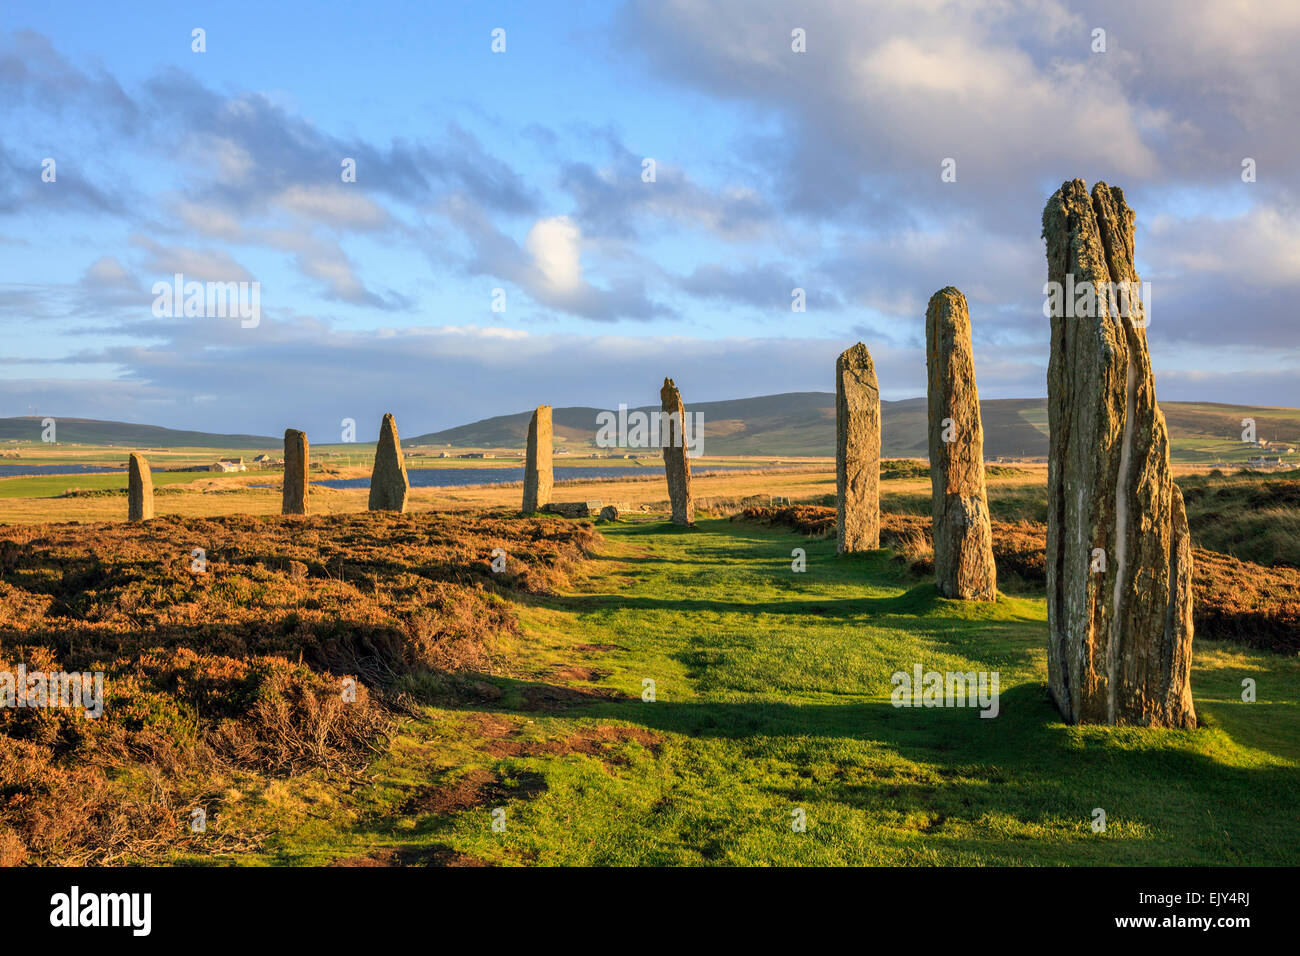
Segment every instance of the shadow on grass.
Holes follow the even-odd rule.
[[[725,773],[734,760],[747,768],[734,785],[755,789],[794,806],[828,804],[871,815],[872,840],[905,842],[926,835],[926,851],[948,858],[965,854],[993,863],[1061,862],[1063,843],[1077,844],[1077,863],[1098,864],[1127,862],[1278,863],[1292,852],[1272,839],[1267,809],[1287,804],[1300,779],[1294,766],[1234,767],[1196,749],[1200,731],[1139,730],[1132,728],[1072,728],[1062,723],[1042,684],[1012,686],[1000,695],[998,716],[990,719],[969,708],[896,708],[887,700],[797,704],[772,700],[680,702],[620,698],[577,704],[554,714],[584,720],[615,721],[681,739],[652,772],[656,778],[675,779],[683,758],[691,768],[678,786],[688,786],[688,805],[699,799],[688,783],[707,787],[710,773]],[[728,742],[725,757],[702,776],[689,740]],[[453,817],[448,815],[420,818],[413,831],[423,839],[437,838],[456,827]],[[1093,836],[1090,825],[1093,807],[1106,808],[1111,834]],[[507,690],[504,700],[538,696],[498,677]],[[465,710],[499,714],[509,712],[498,706],[468,705]]]
[[[917,633],[965,633],[1012,624],[1022,625],[1037,622],[1037,618],[1006,615],[1007,610],[1004,602],[981,604],[947,600],[938,594],[932,581],[913,585],[901,594],[839,598],[815,594],[804,596],[798,593],[796,583],[790,586],[791,595],[775,600],[727,600],[681,596],[640,596],[621,593],[547,596],[534,602],[556,610],[589,613],[616,611],[646,611],[690,614],[701,612],[743,615],[786,615],[846,621],[892,618],[914,619]]]

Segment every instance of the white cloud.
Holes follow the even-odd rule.
[[[169,278],[175,273],[181,273],[188,279],[200,281],[251,281],[253,276],[227,252],[221,249],[189,247],[177,244],[165,245],[148,236],[138,235],[132,237],[132,242],[146,252],[146,270],[155,278]]]
[[[533,260],[533,265],[543,280],[554,291],[563,293],[576,291],[582,284],[582,272],[580,262],[580,231],[570,218],[563,216],[538,220],[527,233],[525,245]]]
[[[297,215],[335,228],[358,230],[371,230],[385,228],[391,222],[388,213],[376,203],[346,184],[340,183],[326,187],[294,185],[285,189],[273,200],[275,204]]]
[[[139,284],[116,258],[111,256],[102,256],[87,268],[81,280],[85,285],[131,291],[139,289]]]
[[[1300,284],[1300,222],[1272,207],[1254,207],[1239,216],[1228,218],[1178,218],[1163,216],[1153,221],[1149,231],[1151,240],[1145,253],[1149,257],[1154,255],[1174,273],[1224,277],[1265,287]]]

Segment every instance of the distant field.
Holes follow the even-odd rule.
[[[172,468],[211,464],[221,458],[241,458],[252,471],[252,457],[265,453],[276,459],[282,458],[283,449],[280,445],[257,450],[230,448],[167,448],[119,447],[102,445],[24,442],[0,446],[0,450],[18,456],[0,458],[0,464],[9,465],[35,464],[44,466],[61,464],[123,467],[132,451],[143,453],[153,467]],[[427,446],[404,444],[407,468],[484,468],[516,466],[524,461],[522,454],[474,447],[432,449]],[[375,451],[375,443],[350,443],[346,444],[311,444],[311,458],[314,463],[331,468],[372,468]],[[632,452],[644,457],[629,459],[601,452],[599,458],[591,458],[591,452],[555,455],[555,463],[572,467],[662,467],[662,457],[657,450]],[[698,468],[713,464],[764,466],[778,458],[783,462],[800,462],[808,459],[789,455],[758,455],[721,457],[711,455],[691,460]],[[488,458],[470,458],[462,456],[486,451],[494,457]],[[449,457],[438,457],[444,451]]]
[[[75,489],[91,491],[116,490],[126,491],[127,485],[127,473],[115,474],[50,475],[30,477],[0,478],[0,498],[53,498]],[[154,473],[152,479],[155,488],[189,483],[208,475],[199,473],[177,472],[173,473]]]
[[[281,506],[280,474],[227,475],[190,473],[183,476],[183,493],[156,495],[155,514],[204,517],[228,514],[278,514]],[[700,502],[757,495],[778,495],[800,500],[818,498],[835,492],[834,468],[816,472],[698,476],[693,484]],[[0,497],[0,525],[66,521],[117,521],[125,519],[126,502],[123,497],[51,498]],[[412,488],[410,496],[411,510],[464,510],[491,507],[520,507],[522,482],[509,484],[440,488]],[[661,480],[599,480],[556,484],[553,500],[600,500],[650,506],[667,502],[666,484]],[[367,489],[334,489],[312,484],[309,501],[312,513],[341,513],[367,510]],[[85,476],[72,476],[61,480],[73,487],[85,487]],[[272,484],[269,488],[248,487],[254,484]],[[49,479],[8,479],[12,481],[37,481]],[[629,478],[651,477],[630,472]]]
[[[44,465],[55,464],[100,464],[124,467],[131,452],[138,452],[144,455],[153,467],[173,468],[213,463],[220,458],[243,458],[247,463],[255,455],[264,453],[279,457],[284,452],[279,445],[257,450],[242,448],[207,448],[185,447],[157,448],[146,446],[112,446],[100,444],[48,444],[37,441],[0,445],[0,452],[17,453],[18,457],[0,458],[0,464],[19,465],[28,462]]]

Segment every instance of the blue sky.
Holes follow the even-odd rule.
[[[289,424],[326,437],[350,416],[370,438],[388,410],[408,435],[539,404],[647,404],[669,374],[690,402],[831,387],[834,355],[861,338],[874,354],[886,399],[924,394],[924,304],[937,288],[956,284],[970,299],[980,391],[986,398],[1044,395],[1047,346],[1039,217],[1046,198],[1067,177],[1122,185],[1138,215],[1138,267],[1155,294],[1149,333],[1160,398],[1300,406],[1293,310],[1300,279],[1295,110],[1300,13],[1270,3],[889,3],[645,2],[567,4],[134,4],[110,12],[101,3],[9,4],[0,12],[0,281],[0,415],[82,416],[275,435]],[[193,280],[259,282],[262,320],[252,329],[226,318],[154,317],[152,285],[178,272]],[[357,182],[341,182],[340,161],[356,159]],[[807,312],[790,310],[792,288],[806,290]],[[1241,181],[1242,158],[1257,160],[1256,182]],[[957,182],[940,180],[945,157],[957,159]],[[205,29],[206,53],[191,51],[193,28]],[[806,31],[806,53],[791,50],[792,29]],[[505,29],[506,52],[491,51],[493,29]],[[44,159],[56,160],[56,181],[41,181]],[[1094,29],[1106,29],[1106,52],[1092,50]],[[505,312],[492,311],[493,289],[505,290]],[[646,158],[656,162],[655,182],[641,180]]]

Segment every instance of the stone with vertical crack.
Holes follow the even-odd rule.
[[[368,509],[372,511],[387,511],[406,512],[408,505],[409,481],[394,416],[387,412],[383,418],[373,466],[368,499]]]
[[[865,345],[857,343],[839,356],[836,363],[837,423],[836,475],[837,479],[837,550],[841,553],[879,549],[880,533],[879,482],[881,439],[881,414],[879,392],[873,361]]]
[[[1068,722],[1191,728],[1197,724],[1190,688],[1192,640],[1191,548],[1182,496],[1171,475],[1169,433],[1156,400],[1145,326],[1148,319],[1136,288],[1125,298],[1109,291],[1139,280],[1134,267],[1134,216],[1120,189],[1097,182],[1090,197],[1083,180],[1063,183],[1042,213],[1050,283],[1075,292],[1058,298],[1052,309],[1048,393],[1050,440],[1047,558],[1049,689]]]
[[[963,600],[991,601],[996,599],[996,570],[993,556],[991,526],[985,487],[982,423],[974,370],[969,311],[963,293],[948,286],[931,296],[926,315],[929,417],[929,451],[932,486],[934,563],[937,589],[944,597]]]
[[[151,471],[146,458],[138,453],[131,453],[129,457],[128,470],[128,520],[132,522],[144,521],[154,517],[153,489]]]
[[[550,502],[553,486],[553,436],[552,407],[548,405],[537,406],[530,421],[528,429],[522,509],[524,513],[533,513]]]
[[[295,429],[287,429],[284,436],[284,472],[282,490],[282,514],[293,514],[304,515],[308,513],[308,472],[309,444],[305,433]]]
[[[686,414],[680,394],[672,379],[665,378],[661,393],[661,406],[663,414],[661,425],[660,440],[662,444],[673,523],[690,526],[694,525],[694,503],[691,487],[691,471],[686,444],[685,428]]]

